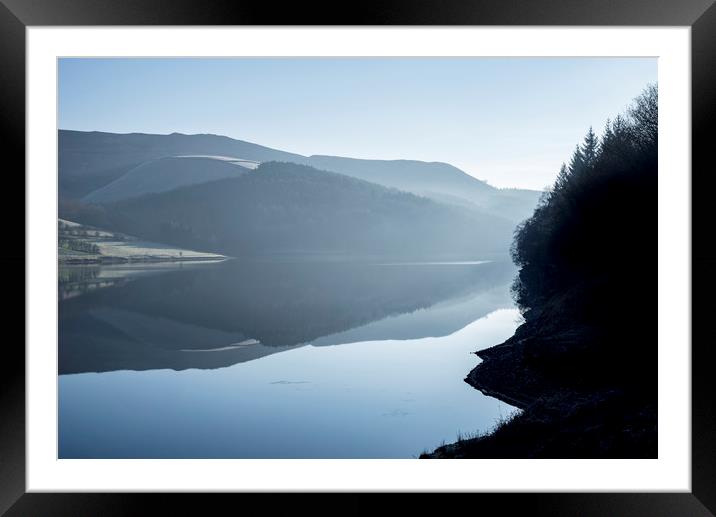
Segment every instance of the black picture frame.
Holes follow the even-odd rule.
[[[194,0],[0,0],[0,117],[4,152],[5,221],[17,220],[17,213],[24,213],[25,129],[25,30],[27,26],[104,25],[550,25],[691,26],[692,57],[692,489],[691,493],[489,494],[452,494],[448,507],[443,499],[417,494],[402,498],[402,510],[447,511],[460,502],[475,511],[543,515],[716,515],[716,383],[713,368],[713,326],[708,323],[711,295],[716,287],[711,271],[716,264],[716,256],[708,244],[713,215],[709,202],[714,185],[709,145],[713,143],[716,108],[716,7],[713,0],[565,0],[481,1],[447,0],[388,0],[329,4],[295,2],[284,5],[268,0],[215,0],[211,2]],[[280,494],[162,495],[154,494],[51,494],[25,493],[25,361],[23,328],[18,335],[6,332],[0,366],[0,513],[15,516],[42,515],[131,515],[148,513],[149,504],[161,513],[206,513],[219,502],[232,514],[252,503],[262,505],[266,511],[307,509],[315,513],[359,513],[384,505],[383,494],[349,494],[334,502],[334,497]],[[32,275],[26,266],[24,249],[25,233],[15,224],[12,249],[0,255],[9,294],[3,311],[6,328],[16,329],[24,319],[25,306],[15,295],[26,290],[19,271]]]

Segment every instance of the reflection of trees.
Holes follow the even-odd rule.
[[[89,267],[84,266],[80,267],[59,267],[58,274],[58,283],[61,285],[71,283],[77,283],[94,280],[98,276],[100,269],[99,267]]]
[[[84,253],[95,254],[99,254],[99,248],[96,244],[81,239],[71,238],[63,238],[61,237],[58,243],[59,247],[63,249],[77,251]]]
[[[93,266],[65,266],[58,269],[58,290],[60,299],[65,299],[74,297],[94,290],[113,286],[123,282],[123,280],[102,278],[100,274],[102,268]]]

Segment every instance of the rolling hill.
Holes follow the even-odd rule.
[[[512,237],[513,224],[507,219],[442,203],[339,174],[292,163],[268,162],[242,175],[106,204],[97,219],[90,223],[150,240],[193,249],[199,249],[235,256],[282,254],[389,256],[452,258],[481,258],[491,253],[504,254]]]

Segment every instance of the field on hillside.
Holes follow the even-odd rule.
[[[85,263],[144,262],[202,260],[218,260],[226,258],[222,255],[178,248],[171,246],[153,242],[139,240],[131,236],[117,232],[112,232],[61,219],[58,219],[58,261],[65,263]]]

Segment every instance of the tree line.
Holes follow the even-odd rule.
[[[521,269],[513,287],[517,304],[525,317],[543,305],[551,296],[591,279],[622,270],[635,268],[635,261],[656,261],[656,217],[658,122],[658,87],[651,83],[634,101],[626,112],[607,122],[600,137],[590,127],[582,143],[577,146],[568,164],[562,164],[554,185],[546,191],[532,216],[517,227],[511,251],[512,259]],[[641,272],[632,270],[631,280],[636,281]]]
[[[86,241],[78,239],[59,238],[59,247],[67,250],[71,250],[76,251],[93,254],[99,254],[100,252],[99,248],[96,244]]]

